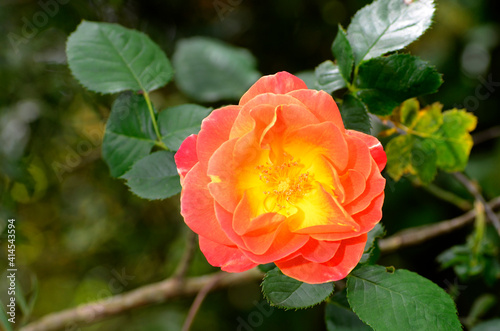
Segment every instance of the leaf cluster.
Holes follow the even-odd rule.
[[[151,103],[148,93],[168,83],[173,77],[173,70],[169,60],[160,48],[146,34],[114,24],[83,21],[76,30],[68,39],[67,47],[68,61],[73,74],[81,84],[90,90],[102,93],[110,93],[123,92],[113,103],[107,125],[102,147],[103,158],[108,165],[112,176],[125,179],[132,192],[145,199],[165,199],[180,192],[181,188],[174,159],[174,153],[186,137],[199,131],[202,120],[210,113],[211,109],[193,104],[186,104],[165,109],[158,113]]]
[[[388,160],[387,172],[393,179],[398,180],[405,174],[412,174],[417,176],[422,183],[428,184],[435,178],[438,169],[450,172],[461,171],[465,169],[473,142],[470,133],[476,126],[477,118],[464,110],[453,109],[442,112],[442,104],[435,103],[420,110],[419,102],[415,99],[408,99],[395,112],[392,117],[393,122],[404,133],[392,139],[386,146],[386,152]]]
[[[286,309],[294,309],[307,308],[327,300],[325,316],[325,320],[328,330],[397,330],[410,329],[421,330],[425,329],[440,330],[461,330],[461,326],[453,300],[446,292],[427,279],[415,273],[401,269],[387,268],[373,264],[369,257],[377,248],[376,239],[383,235],[384,231],[383,226],[378,226],[369,232],[369,237],[362,260],[356,269],[348,275],[345,289],[337,292],[330,299],[335,283],[309,284],[300,282],[285,275],[277,268],[268,271],[262,283],[262,289],[264,296],[271,305]]]
[[[403,101],[409,98],[436,92],[442,82],[441,75],[430,65],[417,57],[407,54],[393,54],[384,58],[382,55],[402,49],[422,35],[429,28],[434,12],[434,2],[430,0],[415,1],[407,5],[404,1],[378,0],[358,11],[345,32],[341,25],[332,46],[332,53],[337,62],[325,61],[316,68],[317,87],[331,93],[347,87],[343,97],[344,101],[340,108],[344,123],[347,128],[369,133],[371,125],[368,113],[379,115],[389,115]]]

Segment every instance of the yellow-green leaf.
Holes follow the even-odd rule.
[[[414,173],[411,164],[411,153],[412,137],[409,135],[401,135],[396,137],[389,142],[386,147],[387,163],[386,171],[393,179],[397,181],[405,174],[410,173]]]
[[[441,127],[443,123],[442,109],[443,105],[439,103],[435,103],[417,113],[417,117],[414,125],[413,130],[424,133],[433,133]]]
[[[439,167],[444,170],[449,172],[460,171],[466,167],[470,151],[473,145],[473,141],[469,132],[475,128],[477,123],[477,119],[474,115],[463,110],[452,109],[443,113],[443,123],[441,127],[433,138],[436,146],[438,157],[437,162]]]
[[[397,181],[405,174],[415,174],[423,184],[431,183],[439,169],[449,172],[462,171],[466,167],[473,142],[470,133],[476,126],[477,119],[474,115],[463,110],[453,109],[442,112],[442,104],[435,103],[421,110],[418,101],[414,99],[409,99],[402,104],[393,115],[393,119],[406,134],[396,137],[389,142],[386,148],[388,160],[387,171],[391,177]]]

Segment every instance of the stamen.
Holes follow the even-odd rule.
[[[285,153],[283,155],[283,162],[280,164],[272,164],[268,162],[264,165],[259,165],[255,167],[259,172],[259,178],[269,189],[262,192],[266,197],[264,203],[265,209],[270,212],[278,212],[285,215],[290,216],[291,212],[291,207],[300,201],[308,192],[312,188],[311,183],[313,176],[308,172],[301,172],[304,166],[297,160]]]

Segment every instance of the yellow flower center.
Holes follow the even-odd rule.
[[[277,212],[286,216],[290,216],[296,212],[295,204],[299,202],[312,188],[311,182],[314,177],[308,172],[302,172],[304,166],[286,153],[284,153],[281,163],[272,164],[268,162],[263,165],[259,165],[255,168],[259,171],[259,178],[264,184],[265,189],[263,193],[266,197],[264,201],[264,209],[268,212]]]

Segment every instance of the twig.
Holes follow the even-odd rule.
[[[483,131],[478,132],[472,135],[473,139],[475,145],[482,143],[491,139],[499,138],[500,136],[500,126],[495,126],[490,128]]]
[[[490,208],[474,183],[462,173],[457,172],[453,174],[455,178],[461,182],[468,190],[472,194],[476,200],[483,205],[486,214],[496,229],[500,237],[500,220],[493,211],[492,208]]]
[[[453,231],[464,226],[473,221],[476,215],[475,209],[470,211],[458,217],[434,224],[417,227],[401,231],[392,236],[379,241],[379,247],[383,253],[388,253],[404,247],[415,245],[436,237]],[[486,204],[490,210],[500,207],[500,197],[497,197]]]
[[[184,251],[183,255],[173,275],[173,278],[182,281],[185,276],[187,272],[192,259],[194,255],[195,250],[196,234],[188,229],[188,232],[186,240],[186,247]]]
[[[181,331],[189,331],[193,321],[202,303],[206,296],[209,292],[217,283],[220,279],[223,274],[221,273],[214,276],[211,282],[207,283],[200,291],[197,295],[188,313],[187,317]]]
[[[194,295],[205,288],[207,293],[212,290],[223,288],[236,284],[241,284],[262,279],[263,273],[256,268],[245,272],[232,274],[221,272],[205,276],[185,278],[182,283],[175,276],[161,282],[147,285],[132,291],[114,296],[101,301],[95,302],[47,315],[36,321],[31,323],[20,329],[22,331],[50,331],[64,329],[73,329],[77,326],[95,323],[115,315],[140,307],[164,302],[177,297]],[[472,210],[456,218],[435,224],[405,230],[388,238],[380,240],[379,245],[382,252],[387,253],[405,247],[418,244],[429,239],[451,232],[473,221],[475,217],[475,211]],[[491,210],[500,207],[500,196],[490,201],[487,205]],[[200,293],[200,305],[203,298]],[[208,286],[211,282],[215,285]]]
[[[452,204],[465,211],[472,209],[472,204],[468,201],[462,198],[451,192],[445,190],[434,184],[423,185],[415,179],[416,180],[411,180],[413,184],[427,191],[437,197]]]
[[[48,315],[20,329],[22,331],[48,331],[64,329],[73,329],[79,325],[85,325],[94,323],[135,308],[163,302],[176,297],[194,295],[214,281],[214,278],[220,278],[216,284],[210,290],[227,287],[236,284],[245,283],[262,279],[263,273],[256,268],[245,272],[232,274],[223,272],[197,277],[187,278],[181,285],[176,278],[170,278],[161,282],[150,284],[129,292],[122,294],[116,295],[107,299],[83,305]]]

